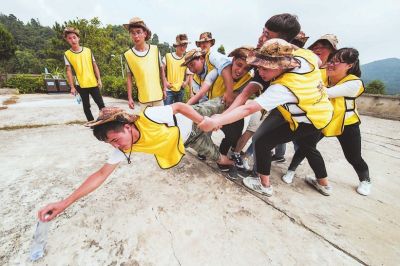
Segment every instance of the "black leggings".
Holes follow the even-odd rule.
[[[297,130],[293,131],[290,128],[289,123],[285,122],[284,124],[268,132],[255,140],[253,139],[256,157],[256,172],[263,175],[270,175],[271,163],[271,151],[276,145],[286,143],[295,139],[300,148],[302,148],[317,178],[325,178],[327,175],[324,161],[320,153],[316,148],[316,145],[319,139],[320,131],[311,124],[303,123],[299,123]]]
[[[222,155],[227,155],[228,152],[231,147],[236,147],[237,142],[240,138],[241,137],[244,126],[244,118],[233,123],[225,125],[221,128],[225,135],[224,139],[222,140],[220,145],[219,150]]]
[[[339,141],[346,159],[352,165],[356,172],[358,176],[360,181],[370,181],[369,172],[368,166],[364,160],[361,155],[361,136],[359,126],[359,124],[354,124],[345,126],[342,135],[336,137]],[[292,161],[289,167],[289,170],[295,171],[298,166],[304,158],[304,152],[299,148],[295,153],[293,157]],[[322,133],[319,139],[323,138]]]
[[[89,96],[90,94],[97,105],[99,109],[100,110],[105,107],[100,91],[98,87],[86,88],[81,88],[78,86],[76,86],[76,89],[80,95],[82,100],[83,109],[86,117],[88,121],[90,121],[94,120],[94,118],[91,112],[90,107],[90,101]]]

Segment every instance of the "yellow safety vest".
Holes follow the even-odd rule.
[[[210,99],[221,96],[225,93],[226,89],[222,76],[218,76],[213,85],[210,89],[208,93],[208,98]],[[242,88],[252,79],[252,76],[248,71],[244,76],[237,81],[234,81],[233,87],[233,91],[235,91]]]
[[[309,73],[301,73],[287,72],[282,75],[270,83],[273,84],[279,84],[284,86],[295,95],[298,100],[298,103],[288,103],[282,106],[279,106],[278,109],[282,114],[285,120],[289,122],[291,130],[295,131],[298,126],[298,122],[292,117],[294,116],[299,117],[304,116],[318,129],[325,128],[332,118],[333,108],[329,100],[325,89],[323,86],[321,78],[321,73],[319,69],[315,54],[308,50],[304,49],[298,49],[293,53],[295,57],[300,57],[306,60],[311,65],[312,69]],[[304,112],[300,114],[291,114],[290,112],[289,105],[295,105],[300,109]]]
[[[327,69],[325,68],[320,68],[321,75],[323,84],[326,86],[326,85],[328,82]]]
[[[173,126],[169,126],[165,124],[155,122],[148,118],[145,113],[146,109],[139,114],[139,118],[134,123],[139,133],[139,139],[132,145],[131,150],[124,150],[123,153],[136,152],[141,152],[150,154],[154,154],[160,168],[167,169],[178,165],[185,153],[184,144],[180,134],[180,131],[177,125]]]
[[[208,52],[205,57],[205,63],[207,66],[207,71],[206,75],[203,76],[206,77],[208,73],[214,69],[215,68],[213,64],[210,62],[209,57],[209,53],[211,52]],[[203,82],[205,80],[199,76],[199,75],[195,73],[193,76],[193,81],[197,83],[199,87],[200,89]],[[210,89],[211,91],[212,89],[212,85]]]
[[[146,55],[143,56],[139,56],[134,53],[132,49],[130,49],[123,54],[128,64],[128,66],[135,79],[138,92],[138,98],[139,102],[144,103],[158,101],[163,99],[163,91],[161,87],[160,78],[160,74],[159,53],[157,45],[150,45],[149,49]]]
[[[180,91],[182,83],[184,82],[187,67],[181,66],[181,65],[184,61],[184,57],[180,58],[175,58],[173,54],[168,52],[165,56],[167,72],[167,79],[171,86],[169,89],[172,91]]]
[[[70,64],[73,70],[74,71],[80,87],[83,88],[90,88],[98,86],[97,80],[94,72],[92,58],[92,53],[90,49],[82,46],[82,51],[77,53],[72,51],[73,50],[68,50],[65,52],[65,56]]]
[[[328,137],[333,136],[338,136],[342,134],[345,126],[361,122],[359,116],[356,106],[356,99],[365,91],[363,84],[361,84],[356,96],[352,97],[341,97],[331,98],[330,100],[334,108],[334,111],[332,120],[327,127],[322,130],[323,134]],[[339,85],[348,82],[356,80],[360,80],[360,78],[354,75],[349,74],[340,81],[335,85]],[[349,112],[354,114],[345,119],[346,113],[350,113]]]

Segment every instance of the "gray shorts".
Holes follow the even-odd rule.
[[[189,147],[193,149],[198,153],[204,155],[211,160],[217,161],[220,159],[220,155],[219,148],[213,142],[211,138],[211,133],[206,133],[200,130],[197,125],[193,123],[191,134],[185,143],[185,147]],[[225,106],[223,105],[221,96],[208,101],[197,104],[192,106],[198,113],[204,116],[210,116],[224,112]]]

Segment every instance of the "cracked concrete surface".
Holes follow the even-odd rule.
[[[362,116],[363,155],[370,168],[373,190],[369,197],[362,197],[355,192],[358,181],[352,167],[346,162],[336,138],[322,140],[319,147],[324,157],[333,188],[333,196],[323,197],[305,184],[304,177],[312,173],[307,163],[300,166],[293,184],[284,184],[280,179],[289,163],[274,164],[272,175],[274,195],[269,198],[248,191],[238,182],[227,181],[211,162],[202,163],[188,152],[179,166],[169,170],[160,170],[152,155],[135,154],[132,165],[122,164],[98,190],[73,205],[51,223],[46,254],[36,265],[267,265],[322,265],[398,265],[400,254],[400,214],[398,201],[400,160],[400,122]],[[68,95],[19,95],[16,103],[0,111],[0,161],[1,165],[0,188],[2,207],[0,211],[0,265],[31,265],[28,259],[29,247],[34,228],[37,210],[44,204],[64,198],[106,160],[110,148],[93,137],[89,129],[82,126],[84,115],[80,105],[76,105]],[[106,98],[106,104],[127,107],[126,101]],[[287,153],[288,161],[294,152],[290,143]],[[221,140],[222,133],[218,132],[212,136],[217,141]],[[1,95],[1,103],[11,96]],[[92,103],[92,110],[97,114],[96,105]]]

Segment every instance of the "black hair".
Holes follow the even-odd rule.
[[[353,48],[341,48],[335,52],[330,55],[328,59],[328,62],[336,59],[338,61],[344,63],[351,64],[353,65],[349,70],[348,68],[347,74],[351,74],[357,76],[357,77],[361,77],[361,72],[359,58],[359,51]]]
[[[291,42],[291,44],[295,45],[300,48],[303,48],[305,44],[306,43],[299,40],[295,39],[294,38]]]
[[[93,134],[98,140],[103,141],[107,141],[107,133],[112,130],[118,132],[122,132],[125,124],[128,124],[128,122],[115,121],[111,121],[103,124],[97,125],[93,127]]]
[[[301,28],[297,18],[297,16],[286,13],[282,13],[284,14],[279,14],[271,17],[265,24],[265,27],[269,30],[275,32],[279,34],[279,38],[286,40],[287,42],[291,42],[297,35],[300,31]]]
[[[312,50],[314,46],[318,44],[319,43],[323,45],[325,47],[329,47],[331,51],[330,55],[331,54],[335,51],[335,48],[333,46],[328,40],[324,39],[321,39],[314,42],[311,46],[310,45],[308,49]]]

